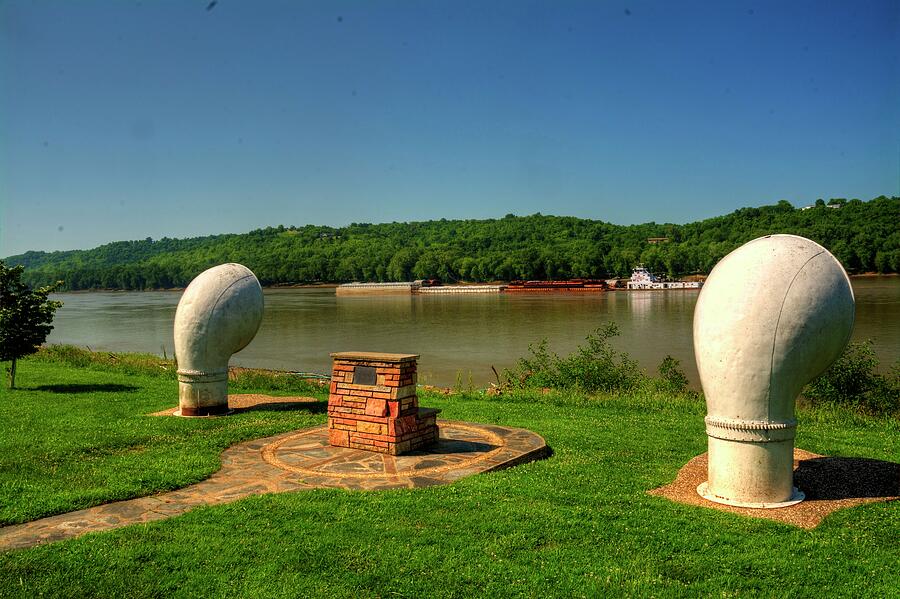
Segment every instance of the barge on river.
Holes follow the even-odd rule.
[[[340,285],[335,289],[338,296],[356,295],[414,295],[427,295],[521,293],[556,293],[560,292],[579,293],[593,293],[604,292],[618,287],[618,280],[607,281],[596,279],[570,279],[566,280],[549,281],[545,280],[513,281],[508,284],[480,285],[456,285],[444,286],[433,280],[420,280],[408,282],[376,283],[351,283]],[[633,270],[631,278],[627,281],[625,287],[629,290],[699,289],[703,284],[698,281],[665,281],[655,276],[641,264]]]
[[[506,292],[602,292],[607,290],[608,286],[606,282],[602,280],[586,279],[573,279],[569,280],[549,281],[536,280],[522,281],[519,280],[510,282],[506,287]]]
[[[460,285],[444,286],[435,280],[418,280],[409,282],[371,283],[350,283],[339,285],[336,289],[337,296],[372,295],[439,295],[462,294],[494,294],[501,293],[506,289],[506,285]]]
[[[412,295],[486,294],[529,292],[602,292],[608,290],[609,286],[606,281],[591,279],[569,279],[571,280],[547,281],[543,280],[513,281],[508,284],[455,285],[444,286],[433,280],[419,280],[410,282],[390,283],[351,283],[339,285],[336,289],[336,294],[340,296],[357,295],[387,294]]]

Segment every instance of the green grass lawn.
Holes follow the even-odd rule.
[[[479,394],[419,396],[423,405],[441,408],[445,418],[528,428],[544,436],[554,453],[549,459],[432,488],[371,493],[324,490],[252,497],[228,505],[198,509],[179,517],[0,555],[0,596],[322,596],[333,597],[518,596],[895,596],[900,585],[900,503],[872,504],[838,512],[813,531],[674,503],[644,493],[671,480],[689,459],[705,450],[702,401],[639,390],[629,395],[590,398],[576,394],[518,394],[492,399]],[[17,390],[0,394],[0,519],[7,524],[191,484],[216,470],[220,450],[239,441],[325,422],[322,410],[252,411],[217,419],[181,419],[143,416],[177,404],[177,384],[172,378],[27,360],[20,364]],[[900,423],[895,419],[874,419],[837,409],[801,412],[797,446],[825,455],[867,457],[900,462]]]

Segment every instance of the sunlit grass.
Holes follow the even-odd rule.
[[[16,391],[0,390],[0,514],[0,524],[15,523],[111,501],[177,488],[206,478],[219,468],[219,453],[236,442],[323,423],[325,416],[310,409],[279,413],[258,409],[228,418],[190,419],[147,416],[178,404],[177,383],[173,377],[140,375],[86,368],[73,368],[59,363],[24,360],[20,365]],[[235,392],[253,392],[261,389],[234,383],[230,389]],[[325,390],[317,389],[312,392],[324,401],[327,396]],[[282,390],[265,389],[266,394],[285,394]]]
[[[782,596],[891,596],[900,585],[896,543],[900,527],[900,504],[874,504],[836,512],[814,531],[673,503],[645,492],[672,480],[680,467],[705,449],[702,401],[647,390],[591,397],[575,392],[526,391],[490,398],[480,393],[420,396],[421,404],[441,408],[446,418],[529,428],[543,436],[554,451],[551,458],[504,471],[470,477],[448,486],[372,493],[325,490],[253,497],[228,505],[198,509],[180,517],[0,555],[0,596],[154,596],[169,595],[382,597],[467,596]],[[26,361],[20,371],[22,390],[0,396],[0,440],[0,505],[8,522],[187,484],[214,472],[220,450],[237,441],[324,422],[324,416],[303,411],[249,412],[226,418],[195,420],[143,416],[176,404],[176,383],[168,378]],[[836,409],[801,412],[797,446],[817,453],[900,461],[900,425],[896,420],[872,418]]]

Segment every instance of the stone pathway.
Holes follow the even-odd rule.
[[[176,516],[199,506],[227,503],[252,495],[329,487],[353,490],[375,490],[422,487],[449,483],[469,475],[505,468],[547,456],[549,452],[545,442],[539,435],[523,429],[438,420],[441,438],[434,447],[400,456],[393,456],[346,448],[331,447],[328,443],[328,432],[325,426],[301,430],[238,444],[223,452],[221,469],[206,480],[182,489],[157,495],[107,504],[16,525],[0,528],[0,550],[16,549],[72,538],[91,532],[102,531]]]

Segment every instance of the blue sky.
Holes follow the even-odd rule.
[[[803,206],[819,198],[900,195],[900,5],[896,2],[463,2],[335,1],[279,2],[220,0],[208,10],[209,1],[0,1],[0,257],[25,251],[85,248],[114,240],[189,236],[246,231],[263,226],[501,217],[507,213],[572,215],[617,223],[690,221],[784,199]]]

